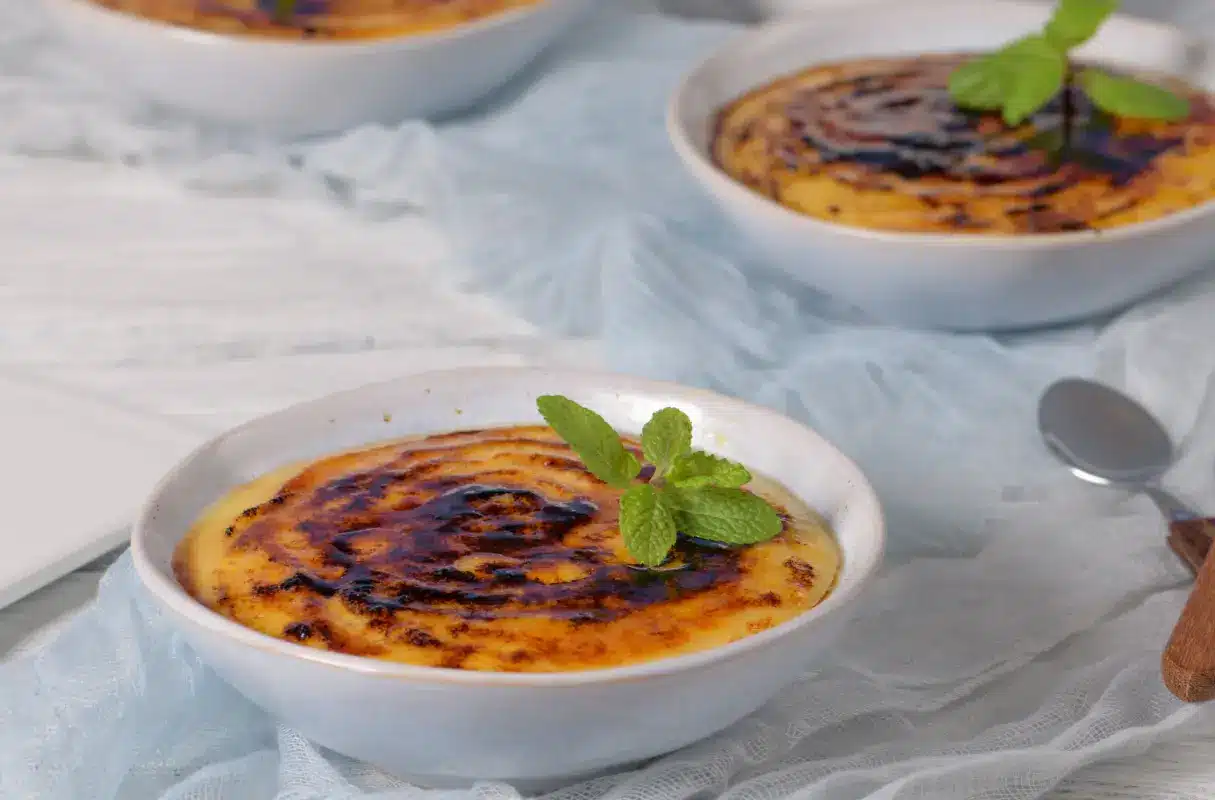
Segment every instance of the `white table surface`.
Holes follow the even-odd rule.
[[[450,347],[441,358],[472,361],[581,360],[594,357],[593,346],[547,342],[489,301],[460,296],[438,286],[428,273],[439,245],[420,222],[388,227],[338,219],[324,209],[247,198],[222,199],[193,197],[153,177],[117,167],[38,160],[0,159],[0,353],[0,368],[17,368],[194,426],[203,434],[288,402],[419,368],[417,347],[441,343]],[[1215,741],[1169,746],[1137,758],[1095,767],[1073,778],[1052,796],[1056,800],[1206,800],[1215,797]],[[0,655],[10,651],[92,597],[105,558],[0,612]],[[385,301],[386,295],[404,298],[393,326],[374,321],[362,342],[350,340],[361,310]],[[307,341],[287,342],[286,319],[311,312],[318,316]],[[307,273],[309,287],[326,286],[324,298],[292,294],[290,276]],[[261,328],[242,327],[242,316],[261,311]]]

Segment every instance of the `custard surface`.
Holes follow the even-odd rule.
[[[681,539],[671,562],[656,572],[634,567],[617,528],[618,491],[597,480],[547,426],[520,426],[447,434],[391,442],[277,470],[231,492],[205,511],[177,549],[173,568],[182,587],[207,607],[247,627],[306,646],[417,665],[508,672],[562,672],[619,666],[716,647],[777,625],[818,604],[831,591],[841,566],[838,546],[820,518],[772,482],[757,478],[748,488],[776,504],[786,522],[785,531],[772,541],[735,550]]]
[[[390,38],[439,32],[512,10],[538,4],[546,0],[295,0],[295,14],[288,20],[276,16],[277,0],[91,0],[106,7],[161,22],[216,33],[290,39],[355,39]]]
[[[725,107],[718,115],[711,153],[717,166],[733,178],[790,209],[815,218],[866,229],[905,232],[988,234],[1035,234],[1113,228],[1160,218],[1215,199],[1215,116],[1209,96],[1173,81],[1163,83],[1191,99],[1190,119],[1174,123],[1110,118],[1098,112],[1080,91],[1068,93],[1074,112],[1070,156],[1059,158],[1061,96],[1023,125],[1010,129],[996,113],[975,113],[958,110],[947,90],[949,74],[971,55],[948,54],[901,58],[867,59],[820,65],[755,90]]]

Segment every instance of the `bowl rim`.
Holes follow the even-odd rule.
[[[270,51],[358,52],[363,53],[384,50],[415,50],[452,43],[458,40],[506,27],[533,15],[552,12],[560,6],[582,0],[536,0],[531,4],[503,10],[469,22],[426,32],[360,39],[290,39],[239,35],[179,25],[106,6],[92,0],[41,0],[45,3],[54,3],[73,8],[80,12],[106,18],[147,34],[157,34],[185,44],[237,47]]]
[[[820,623],[826,616],[842,613],[874,578],[882,565],[886,547],[885,516],[876,492],[858,465],[814,429],[775,410],[709,390],[604,371],[523,366],[485,366],[426,371],[364,385],[295,404],[261,416],[212,437],[195,448],[158,481],[138,511],[132,529],[130,545],[135,572],[146,592],[163,608],[219,637],[269,654],[374,677],[432,684],[554,688],[627,682],[695,671],[765,648],[803,628]],[[834,589],[817,605],[776,626],[723,645],[629,665],[565,672],[512,673],[420,666],[316,649],[270,636],[226,618],[193,598],[150,557],[146,541],[161,496],[217,444],[283,416],[352,399],[363,393],[404,383],[447,381],[477,382],[551,375],[555,374],[583,383],[703,404],[727,405],[749,416],[775,417],[797,426],[824,454],[843,467],[846,482],[868,507],[861,529],[860,557],[844,552],[840,576],[849,575],[849,585]]]
[[[753,191],[717,167],[709,154],[700,150],[681,118],[681,109],[706,72],[723,64],[736,63],[744,52],[764,46],[764,41],[800,29],[811,33],[822,20],[856,18],[859,23],[873,15],[872,3],[856,5],[832,5],[815,12],[776,17],[725,42],[683,75],[668,100],[665,112],[665,124],[669,141],[687,171],[716,195],[728,197],[730,204],[746,206],[752,214],[760,215],[801,235],[836,235],[858,240],[890,244],[941,247],[965,247],[986,246],[1035,251],[1073,245],[1110,243],[1168,231],[1215,214],[1215,198],[1190,208],[1154,219],[1106,229],[1034,234],[994,234],[893,231],[852,226],[802,214]],[[980,5],[966,0],[920,0],[915,10],[956,8],[975,15],[1001,7],[1009,11],[1040,11],[1050,5],[1032,0],[988,0]],[[1119,12],[1111,18],[1121,24],[1166,33],[1191,46],[1212,47],[1212,43],[1167,23]],[[890,8],[910,13],[908,6]],[[751,91],[766,85],[758,82]],[[1212,87],[1199,86],[1210,93]],[[808,61],[807,68],[818,62]]]

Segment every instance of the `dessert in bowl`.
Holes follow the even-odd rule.
[[[403,4],[371,0],[297,0],[289,4],[260,0],[41,0],[64,38],[123,91],[193,117],[285,136],[303,136],[330,133],[369,123],[395,124],[410,118],[439,118],[471,108],[518,75],[566,30],[590,4],[589,0],[412,0]],[[275,12],[288,4],[295,11],[286,17]]]
[[[1202,44],[1165,25],[1115,15],[1075,53],[1077,70],[1092,65],[1166,86],[1189,102],[1188,116],[1172,120],[1114,118],[1099,112],[1076,83],[1023,122],[1007,123],[998,112],[961,107],[949,94],[951,77],[967,62],[1045,24],[1051,13],[1049,6],[1017,2],[961,3],[944,0],[905,8],[886,6],[881,12],[839,8],[780,20],[734,41],[695,70],[678,90],[668,113],[671,138],[689,171],[776,265],[802,281],[896,324],[959,329],[1010,329],[1065,322],[1118,308],[1208,266],[1215,237],[1215,123]],[[1065,157],[1043,143],[1062,134],[1063,118],[1071,125]]]
[[[707,392],[615,375],[531,369],[471,369],[417,376],[325,398],[250,423],[204,445],[160,483],[140,515],[131,542],[137,571],[150,596],[206,662],[250,699],[321,745],[423,783],[438,784],[493,779],[533,782],[567,779],[662,754],[712,734],[753,711],[825,655],[881,560],[884,536],[880,507],[859,469],[813,432],[774,412]],[[593,409],[624,435],[623,445],[638,468],[626,483],[604,481],[537,413],[538,396],[565,395]],[[638,438],[655,411],[671,406],[693,422],[692,461],[746,464],[740,486],[703,488],[677,468],[645,467]],[[734,513],[725,535],[699,531],[687,499],[693,492],[746,496],[770,510],[775,526],[756,539],[741,538]],[[638,511],[628,500],[650,493],[676,499],[679,535],[657,551],[631,537]]]

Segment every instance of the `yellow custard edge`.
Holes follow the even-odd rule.
[[[658,600],[643,587],[661,585],[667,578],[633,568],[617,527],[618,492],[592,477],[547,427],[518,426],[392,441],[278,469],[230,492],[204,511],[177,549],[173,568],[182,587],[206,607],[246,627],[304,646],[415,665],[502,672],[564,672],[617,667],[714,648],[779,625],[818,605],[832,591],[841,566],[841,551],[823,520],[775,482],[756,478],[748,488],[774,503],[786,515],[786,530],[774,540],[727,552],[692,548],[720,560],[715,566],[677,571],[689,586],[716,574],[721,583]],[[382,598],[400,595],[399,579],[440,590],[440,596],[394,610],[373,609],[338,592],[327,597],[293,578],[301,572],[339,581],[343,570],[324,563],[332,535],[319,547],[296,529],[301,521],[331,532],[385,523],[375,508],[417,508],[470,486],[488,484],[533,492],[547,503],[592,503],[596,510],[534,556],[504,557],[485,544],[501,532],[479,519],[459,523],[464,528],[481,528],[457,554],[435,552],[441,537],[413,548],[412,556],[437,559],[421,566],[392,552],[407,535],[415,544],[427,536],[426,525],[398,521],[390,532],[354,542],[355,557],[384,576],[371,594]],[[377,475],[406,473],[421,467],[426,480],[400,482],[368,511],[358,489],[333,499],[332,482]],[[514,497],[483,508],[490,519],[504,508],[512,518],[535,518],[535,508]],[[323,493],[322,509],[353,501],[360,510],[345,516],[315,509]],[[464,602],[465,594],[482,598],[499,592],[494,605]]]

